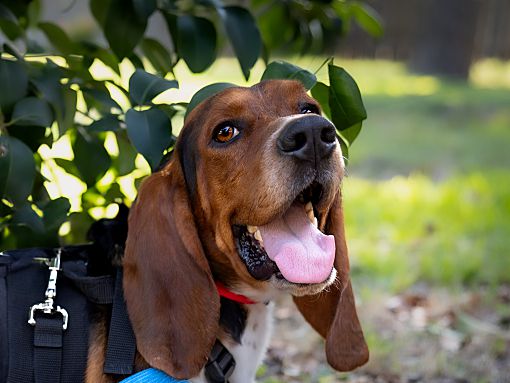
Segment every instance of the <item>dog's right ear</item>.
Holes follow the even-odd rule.
[[[349,263],[345,236],[343,212],[340,193],[339,191],[327,218],[326,233],[334,235],[336,248],[335,265],[337,272],[337,281],[325,291],[315,295],[308,296],[294,297],[294,301],[304,317],[314,329],[326,339],[326,355],[329,364],[338,371],[350,371],[366,363],[369,357],[369,352],[356,311],[355,300],[349,275]]]
[[[180,164],[174,158],[163,170],[150,176],[141,186],[137,200],[130,213],[128,233],[124,262],[124,290],[128,311],[136,338],[138,351],[150,365],[178,379],[193,378],[203,368],[216,338],[219,320],[219,297],[195,225]]]

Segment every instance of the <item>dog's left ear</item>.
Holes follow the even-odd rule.
[[[123,284],[127,307],[136,338],[138,351],[150,365],[178,379],[185,379],[197,376],[205,364],[215,341],[218,329],[220,306],[219,298],[194,220],[180,164],[175,157],[164,170],[149,176],[141,186],[137,200],[130,213],[128,235],[124,260],[124,275]]]
[[[328,289],[316,295],[294,297],[294,302],[304,317],[316,331],[326,339],[326,355],[329,364],[338,371],[350,371],[366,363],[369,357],[369,353],[357,314],[355,306],[355,302],[349,275],[349,263],[345,238],[343,213],[340,192],[339,192],[330,210],[326,225],[326,232],[335,236],[336,253],[335,262],[335,267],[338,273],[336,282]]]

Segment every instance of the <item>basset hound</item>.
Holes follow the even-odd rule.
[[[230,383],[254,383],[257,367],[262,361],[271,333],[272,301],[280,294],[291,294],[298,309],[314,329],[326,339],[325,350],[329,364],[338,371],[351,370],[368,362],[368,350],[357,315],[350,279],[340,187],[344,173],[344,162],[333,124],[322,117],[318,103],[308,95],[300,83],[292,80],[269,80],[248,88],[238,87],[228,88],[202,102],[187,117],[170,159],[165,166],[142,183],[137,200],[130,211],[128,235],[123,263],[125,300],[137,343],[137,369],[151,366],[177,378],[206,383],[204,367],[215,341],[219,340],[234,356],[236,364]],[[104,339],[97,337],[90,347],[87,382],[111,382],[110,378],[103,375],[101,361],[104,356]]]

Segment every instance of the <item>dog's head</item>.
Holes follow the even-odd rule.
[[[229,88],[206,100],[191,112],[177,141],[172,158],[167,165],[144,182],[130,216],[126,249],[124,286],[128,308],[141,353],[151,365],[178,377],[192,377],[203,367],[218,331],[219,297],[215,288],[214,279],[255,300],[270,300],[276,292],[285,291],[292,294],[299,309],[314,328],[327,339],[326,348],[329,363],[338,370],[350,370],[366,362],[368,353],[356,313],[349,277],[349,265],[344,233],[340,186],[344,171],[344,163],[333,125],[321,116],[318,103],[308,96],[299,82],[286,80],[265,81],[250,88]]]

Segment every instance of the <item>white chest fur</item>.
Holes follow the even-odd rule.
[[[233,374],[229,379],[229,383],[251,383],[255,382],[255,377],[258,367],[262,363],[269,341],[272,330],[273,305],[275,305],[271,302],[267,304],[259,303],[245,306],[247,313],[246,326],[241,338],[241,344],[235,343],[229,338],[219,339],[233,356],[236,362],[236,366]],[[191,379],[191,383],[205,383],[207,382],[202,371],[199,377]]]

